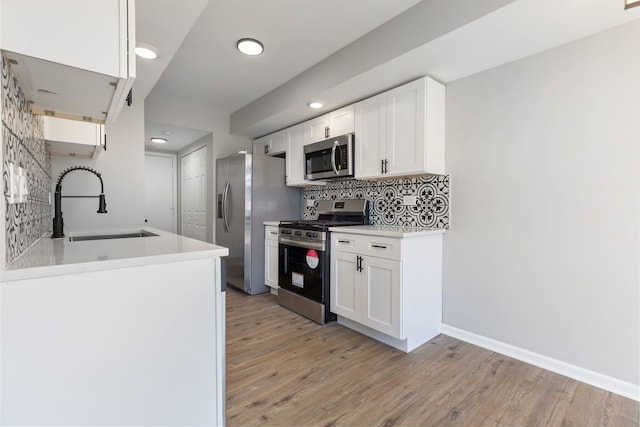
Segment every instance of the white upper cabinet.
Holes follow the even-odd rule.
[[[48,150],[51,155],[79,157],[84,158],[92,158],[97,157],[100,152],[106,149],[106,137],[103,124],[43,116],[44,128],[44,137],[46,141]]]
[[[376,179],[389,177],[444,173],[444,162],[445,90],[443,85],[428,77],[422,78],[355,104],[355,179]]]
[[[331,112],[303,123],[304,131],[304,143],[305,145],[341,135],[354,132],[355,128],[354,115],[354,106],[353,104]]]
[[[59,117],[71,118],[111,123],[115,120],[126,99],[135,77],[135,0],[3,0],[0,18],[0,46],[8,60],[36,114],[52,114]]]
[[[285,130],[281,130],[272,134],[270,134],[254,140],[254,146],[261,151],[259,154],[269,155],[267,156],[285,157],[287,149],[287,142],[285,138]],[[253,152],[256,154],[256,151]]]
[[[323,185],[327,183],[323,181],[312,181],[304,179],[305,170],[304,145],[304,123],[285,129],[285,139],[288,144],[286,159],[286,184],[289,186],[296,186],[301,187],[315,185]]]

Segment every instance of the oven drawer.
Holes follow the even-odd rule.
[[[332,244],[335,249],[339,251],[356,253],[362,255],[366,255],[395,260],[400,260],[401,256],[401,239],[378,236],[340,233],[332,233]]]

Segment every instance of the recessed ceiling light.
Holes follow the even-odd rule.
[[[167,139],[163,138],[156,137],[152,137],[151,139],[150,137],[151,142],[157,143],[159,144],[163,144],[167,143]]]
[[[307,104],[310,108],[314,109],[318,109],[323,107],[324,106],[324,102],[322,101],[312,101]]]
[[[142,44],[138,44],[135,49],[135,53],[139,56],[146,59],[154,59],[158,58],[159,54],[159,50],[149,45]]]
[[[253,56],[260,55],[264,50],[262,43],[257,40],[249,38],[245,38],[238,40],[237,45],[238,50],[243,53],[247,55]]]

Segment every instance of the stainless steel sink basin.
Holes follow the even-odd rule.
[[[137,232],[127,233],[110,234],[94,235],[89,235],[71,236],[67,239],[70,241],[78,241],[99,240],[114,239],[135,238],[148,237],[159,236],[156,234],[148,231],[142,230]]]

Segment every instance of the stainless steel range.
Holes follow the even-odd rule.
[[[330,310],[329,302],[330,282],[330,236],[329,227],[369,224],[367,200],[357,199],[349,200],[321,200],[317,202],[318,220],[303,220],[281,221],[279,225],[279,280],[278,303],[320,324],[333,321],[337,318]]]

